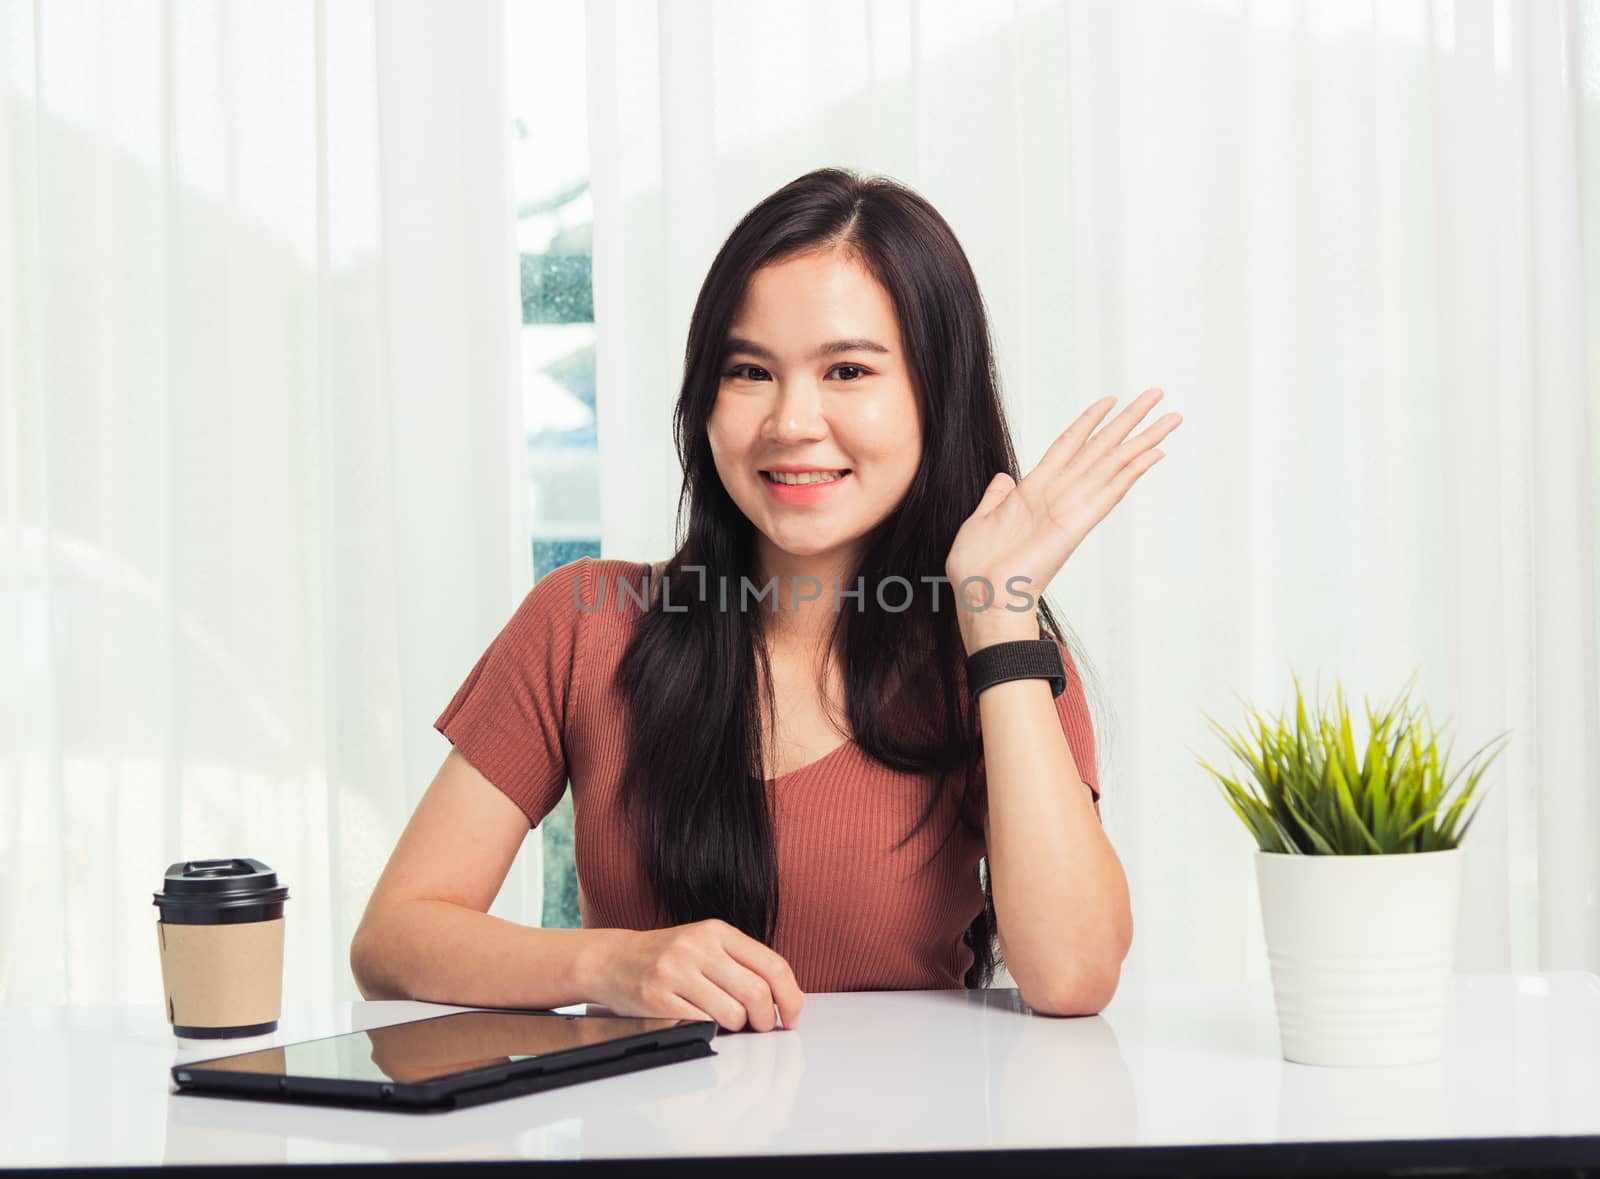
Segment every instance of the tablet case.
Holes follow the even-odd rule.
[[[717,1055],[709,1041],[716,1028],[710,1021],[690,1032],[693,1038],[663,1045],[653,1043],[631,1046],[620,1056],[565,1067],[538,1060],[523,1062],[526,1070],[474,1084],[468,1082],[436,1096],[419,1096],[402,1084],[366,1083],[369,1094],[349,1093],[350,1082],[255,1073],[204,1070],[205,1060],[171,1067],[178,1094],[409,1112],[437,1112],[476,1105],[673,1063]],[[673,1029],[679,1035],[689,1029]],[[346,1092],[334,1091],[334,1084]]]

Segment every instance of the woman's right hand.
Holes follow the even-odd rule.
[[[805,998],[788,963],[771,948],[724,921],[714,918],[657,930],[606,930],[598,948],[588,990],[596,1001],[620,1015],[712,1020],[728,1031],[770,1031],[776,1026],[775,1005],[786,1030],[795,1028]]]

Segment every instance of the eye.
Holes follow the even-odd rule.
[[[745,363],[734,366],[723,373],[724,379],[733,379],[766,380],[770,375],[767,371],[756,365]],[[854,383],[870,373],[862,366],[847,363],[834,366],[830,373],[843,371],[841,379],[848,383]]]

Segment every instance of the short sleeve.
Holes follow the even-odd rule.
[[[580,601],[590,602],[591,562],[587,557],[550,570],[537,580],[511,618],[481,656],[434,725],[480,773],[516,803],[535,827],[560,801],[567,783],[567,730],[576,691],[579,660]]]
[[[1054,701],[1078,774],[1091,793],[1097,818],[1100,817],[1098,777],[1094,734],[1085,692],[1075,665],[1063,644],[1056,640],[1067,673],[1065,689]]]

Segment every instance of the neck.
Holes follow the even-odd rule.
[[[794,555],[779,549],[763,536],[757,542],[756,565],[756,583],[763,586],[776,577],[777,608],[766,619],[769,642],[815,648],[830,635],[836,620],[834,605],[835,578],[840,591],[851,590],[860,553],[852,545],[814,555]],[[840,609],[849,608],[854,599],[841,599]]]

